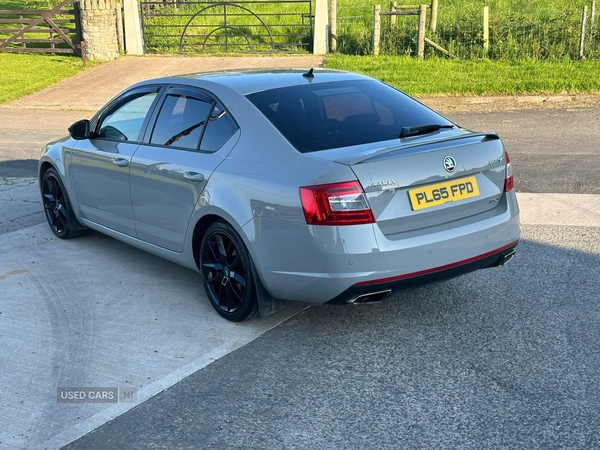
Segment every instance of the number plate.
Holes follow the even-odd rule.
[[[478,196],[479,192],[475,176],[459,179],[420,188],[408,191],[411,203],[412,209],[417,210],[423,209],[450,202]]]

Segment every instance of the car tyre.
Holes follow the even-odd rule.
[[[254,318],[259,314],[257,297],[254,284],[250,256],[244,243],[232,226],[223,221],[217,221],[210,226],[205,233],[202,240],[199,259],[203,282],[205,290],[211,304],[220,315],[230,321],[239,322]]]
[[[90,230],[81,226],[75,217],[64,185],[56,169],[50,168],[43,175],[41,187],[42,200],[44,208],[45,216],[52,232],[60,239],[70,239],[80,237],[88,234]]]

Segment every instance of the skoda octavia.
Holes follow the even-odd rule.
[[[461,275],[479,269],[504,265],[513,255],[520,235],[519,214],[509,157],[497,134],[471,132],[460,127],[396,89],[369,77],[347,72],[310,69],[198,74],[144,81],[121,92],[91,119],[73,123],[67,136],[45,147],[39,165],[39,184],[48,223],[56,236],[66,239],[80,236],[93,229],[199,272],[210,303],[224,317],[237,322],[278,309],[287,299],[315,303],[366,303],[380,301],[393,292]]]

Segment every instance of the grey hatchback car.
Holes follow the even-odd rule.
[[[201,273],[203,284],[211,304],[225,319],[240,321],[276,310],[288,300],[325,304],[379,302],[395,291],[442,280],[480,269],[503,265],[513,257],[520,235],[519,212],[509,158],[497,134],[466,131],[398,90],[372,78],[342,71],[294,69],[198,74],[144,81],[121,92],[91,119],[73,123],[67,136],[45,146],[39,165],[39,180],[47,221],[58,238],[75,238],[93,229]]]

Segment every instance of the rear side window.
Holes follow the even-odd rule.
[[[177,95],[169,94],[164,101],[155,125],[150,142],[156,144],[196,150],[198,147],[202,133],[213,105],[212,101],[209,101],[184,95]]]
[[[200,149],[203,151],[212,152],[216,151],[234,134],[238,127],[229,114],[221,105],[217,103],[214,108],[209,119],[201,142]]]
[[[402,127],[408,127],[429,124],[452,125],[448,120],[397,90],[375,80],[356,80],[350,81],[309,84],[269,90],[247,95],[248,99],[261,111],[296,149],[303,153],[395,139],[399,138]]]

